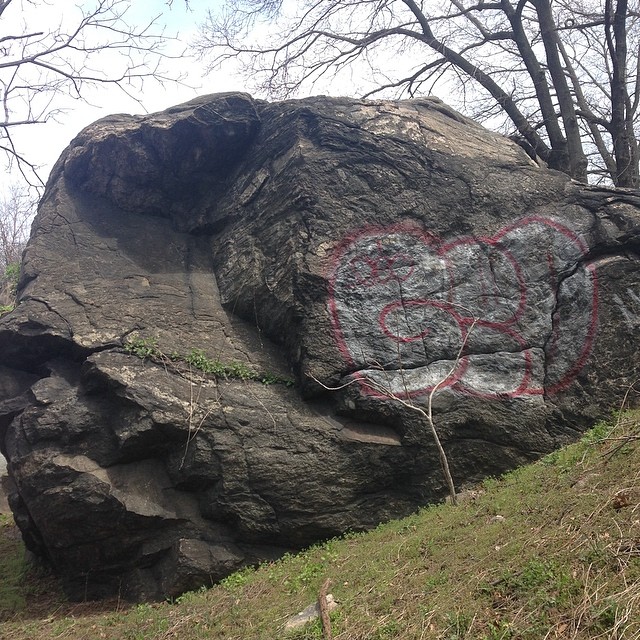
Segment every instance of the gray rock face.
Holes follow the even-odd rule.
[[[219,579],[240,567],[351,529],[363,529],[444,497],[445,485],[428,429],[412,406],[426,407],[429,400],[458,487],[527,462],[570,440],[617,404],[640,374],[637,352],[640,321],[640,199],[636,193],[584,186],[535,166],[518,146],[471,123],[436,100],[377,102],[322,98],[267,104],[238,93],[204,97],[150,117],[113,116],[83,130],[56,163],[24,257],[18,308],[0,321],[0,441],[14,486],[9,502],[30,549],[53,565],[73,597],[98,597],[117,592],[134,599],[166,597]],[[204,355],[216,371],[206,374],[195,367]],[[156,355],[141,359],[145,346]]]

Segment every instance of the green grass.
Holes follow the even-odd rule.
[[[312,640],[323,638],[319,621],[292,632],[282,630],[287,619],[314,601],[326,577],[332,581],[330,590],[340,605],[331,615],[334,640],[541,640],[546,638],[638,640],[640,636],[640,411],[596,427],[579,442],[500,479],[491,479],[456,505],[431,506],[410,517],[382,525],[369,533],[348,535],[263,566],[234,574],[212,589],[186,594],[174,602],[130,607],[115,602],[109,612],[71,613],[52,606],[37,619],[14,603],[9,620],[0,625],[0,638],[27,639],[141,638],[194,640],[199,638]],[[19,566],[9,570],[15,588],[20,588]]]
[[[22,587],[24,575],[26,568],[24,548],[13,526],[13,521],[9,516],[0,514],[0,610],[0,616],[6,617],[14,612],[24,609],[26,602],[24,590]]]

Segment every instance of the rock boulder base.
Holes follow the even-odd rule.
[[[56,163],[24,256],[18,308],[0,321],[0,438],[13,483],[10,504],[30,551],[54,565],[72,598],[99,597],[117,593],[133,599],[163,598],[215,581],[241,567],[352,529],[364,529],[442,498],[446,491],[434,444],[419,412],[432,398],[434,417],[459,487],[525,463],[571,440],[620,401],[640,373],[637,351],[640,320],[640,199],[637,193],[585,186],[535,165],[519,147],[467,120],[433,98],[392,103],[320,98],[269,104],[242,94],[219,94],[145,117],[113,116],[82,131]]]

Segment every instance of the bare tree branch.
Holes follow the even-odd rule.
[[[0,101],[2,105],[2,118],[0,122],[0,150],[4,152],[6,160],[18,168],[30,185],[42,184],[35,161],[26,159],[9,136],[10,129],[47,122],[62,112],[57,105],[67,96],[84,101],[88,89],[102,85],[112,86],[140,102],[139,93],[143,83],[150,80],[162,83],[166,81],[181,81],[180,77],[165,74],[161,65],[170,56],[164,47],[171,39],[159,26],[158,16],[151,18],[141,26],[130,25],[126,16],[130,7],[129,0],[94,0],[77,6],[70,4],[59,24],[46,23],[49,13],[38,10],[48,8],[48,4],[37,0],[28,4],[14,3],[10,0],[0,0]],[[19,28],[28,18],[31,29]]]
[[[360,95],[418,96],[428,90],[455,87],[454,104],[468,114],[494,122],[502,114],[498,128],[510,134],[514,128],[549,165],[583,181],[592,169],[607,167],[612,183],[629,186],[638,182],[638,151],[633,130],[640,127],[637,119],[640,106],[640,0],[608,0],[604,11],[599,0],[503,0],[488,2],[473,0],[444,0],[438,4],[412,0],[303,0],[293,9],[277,0],[227,0],[223,13],[209,16],[195,49],[214,66],[232,58],[238,61],[254,87],[274,97],[286,97],[312,87],[321,80],[338,79],[345,69],[360,82]],[[597,168],[594,163],[593,147],[602,159]]]

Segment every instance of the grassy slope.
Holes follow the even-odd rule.
[[[19,570],[22,551],[19,542],[2,538],[0,580],[5,587],[0,593],[0,637],[13,640],[82,639],[264,639],[285,638],[292,640],[323,638],[319,622],[290,633],[282,630],[286,619],[314,601],[325,578],[331,578],[331,591],[341,606],[331,614],[334,640],[436,639],[496,639],[591,638],[640,640],[640,411],[591,431],[581,442],[498,480],[491,480],[456,507],[448,505],[434,506],[406,519],[385,524],[370,533],[344,537],[257,569],[234,575],[207,591],[187,594],[173,603],[128,607],[121,603],[75,606],[65,604],[51,583]]]

